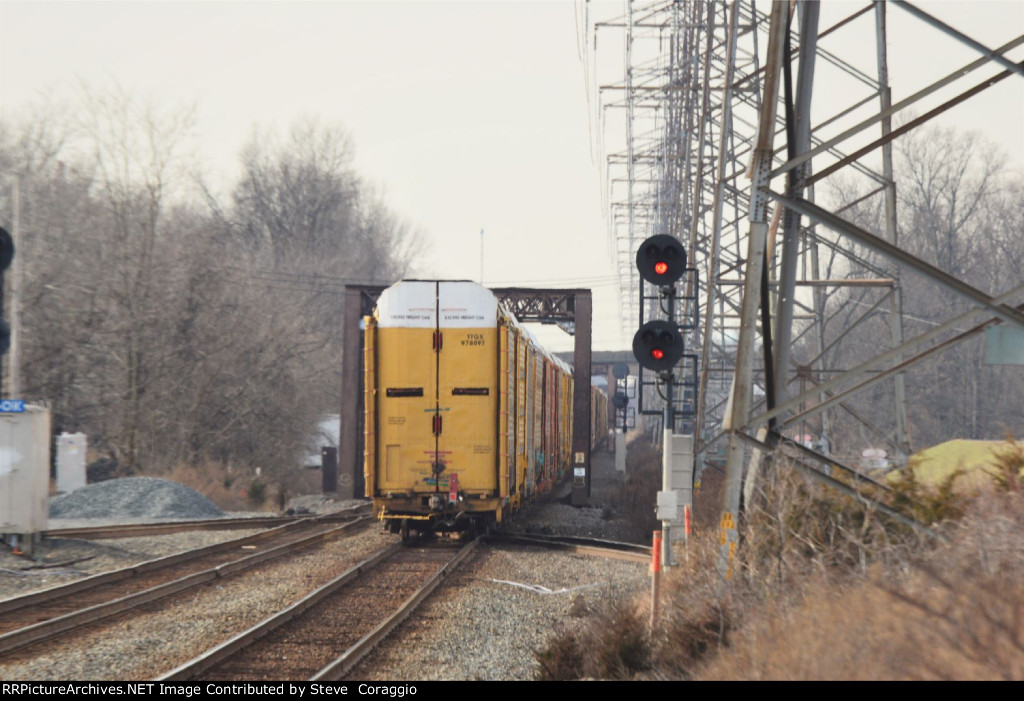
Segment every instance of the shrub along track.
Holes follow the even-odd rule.
[[[305,519],[246,537],[113,571],[68,584],[0,602],[0,655],[30,645],[43,644],[59,635],[132,610],[189,590],[216,579],[232,575],[275,558],[296,554],[318,543],[348,534],[370,523],[368,517],[358,517],[339,526],[336,518]]]
[[[165,675],[162,680],[202,679],[223,681],[301,679],[330,680],[339,679],[422,602],[431,591],[473,551],[479,541],[474,540],[457,549],[443,543],[410,547],[396,544],[370,557],[293,605],[199,657]]]

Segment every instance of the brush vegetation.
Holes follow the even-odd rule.
[[[866,501],[839,495],[804,477],[780,459],[762,474],[754,500],[746,506],[736,573],[727,583],[717,576],[718,532],[709,522],[676,555],[681,564],[663,575],[661,614],[655,627],[649,626],[650,599],[610,604],[582,625],[575,621],[557,632],[537,656],[541,679],[768,680],[1024,680],[1024,445],[1010,439],[997,446],[979,473],[986,477],[975,490],[958,485],[965,469],[952,470],[936,481],[923,479],[913,469],[894,484],[893,505],[930,528],[915,529],[887,518]],[[697,504],[715,490],[697,495]]]
[[[962,489],[976,489],[986,486],[988,475],[999,468],[1000,455],[1006,450],[1007,443],[1003,441],[951,440],[919,452],[910,458],[910,466],[916,478],[922,482],[936,486],[955,474]]]

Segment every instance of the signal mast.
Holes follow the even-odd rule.
[[[641,367],[653,371],[657,376],[658,392],[664,401],[663,413],[662,470],[663,480],[662,491],[658,492],[657,518],[662,521],[662,563],[672,565],[671,535],[672,523],[678,521],[680,506],[684,514],[684,523],[689,524],[689,510],[692,505],[693,459],[693,436],[675,434],[675,368],[685,354],[685,342],[676,319],[677,283],[687,271],[687,254],[680,241],[671,235],[659,234],[644,240],[636,252],[636,265],[642,279],[640,293],[640,326],[633,338],[633,353]],[[666,318],[643,322],[643,280],[658,288],[658,305]],[[683,535],[689,535],[686,527]]]

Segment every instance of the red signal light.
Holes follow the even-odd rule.
[[[641,277],[646,281],[659,287],[669,286],[681,278],[686,271],[687,256],[682,242],[671,235],[665,234],[659,234],[646,239],[638,248],[636,254],[636,265]]]
[[[657,320],[644,323],[634,336],[632,347],[634,356],[642,367],[661,373],[672,370],[673,366],[679,361],[684,352],[684,340],[674,322],[666,320]]]

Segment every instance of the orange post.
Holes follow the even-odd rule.
[[[652,556],[652,602],[650,626],[653,629],[657,622],[661,561],[661,555],[662,535],[660,531],[654,531],[653,535]]]
[[[661,568],[661,553],[662,535],[660,531],[654,531],[653,534],[652,557],[652,572],[659,573]]]

